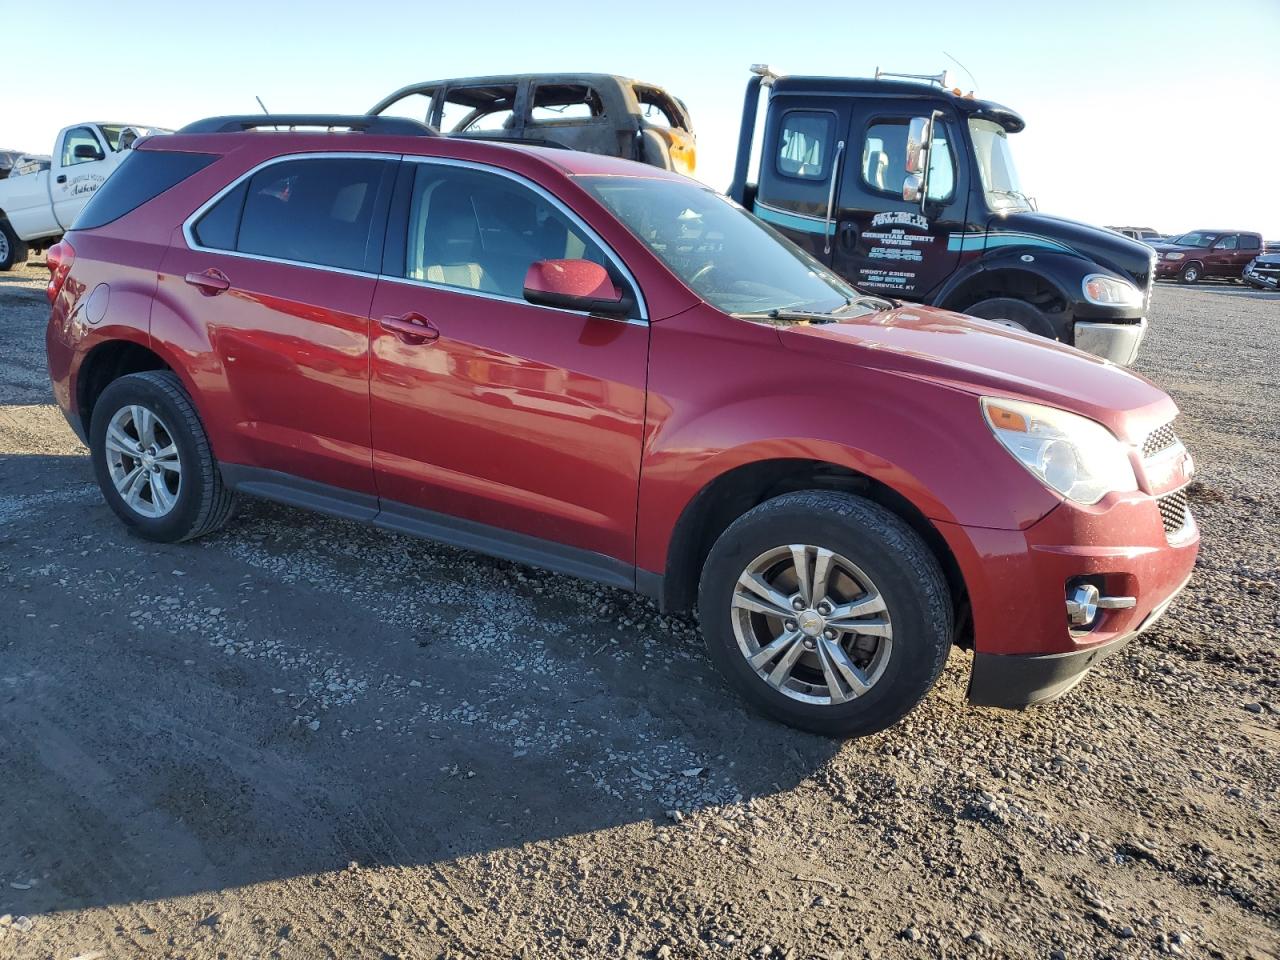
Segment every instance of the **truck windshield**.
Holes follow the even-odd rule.
[[[1022,190],[1005,129],[997,123],[986,119],[970,118],[969,127],[974,146],[977,163],[988,205],[995,212],[1002,212],[1034,209],[1030,199]]]
[[[1201,232],[1197,231],[1181,235],[1173,238],[1167,242],[1172,245],[1193,247],[1200,248],[1208,248],[1214,241],[1216,234]]]
[[[858,296],[858,292],[797,246],[729,200],[699,184],[671,180],[608,176],[583,178],[578,181],[602,201],[650,250],[696,293],[718,309],[731,314],[765,314],[774,311],[829,313],[843,308]]]

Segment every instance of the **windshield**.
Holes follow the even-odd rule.
[[[1022,190],[1005,129],[997,123],[984,119],[970,118],[969,126],[981,179],[989,207],[995,212],[1024,211],[1034,209],[1031,200]]]
[[[1191,232],[1173,238],[1167,242],[1173,245],[1201,248],[1207,248],[1211,245],[1215,238],[1216,234],[1202,232]]]
[[[579,181],[596,196],[687,285],[710,304],[729,314],[755,314],[791,310],[829,313],[847,305],[858,292],[788,240],[727,199],[694,182],[642,178],[590,177]]]

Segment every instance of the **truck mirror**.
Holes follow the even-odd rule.
[[[910,120],[907,138],[905,167],[908,174],[923,174],[927,160],[927,154],[931,138],[931,118],[917,117]]]
[[[82,143],[74,145],[73,152],[73,156],[75,160],[82,161],[89,161],[100,160],[104,158],[100,149],[94,145]]]
[[[916,203],[920,202],[923,183],[921,176],[917,173],[911,173],[904,178],[902,190],[902,196],[904,201],[910,203]]]

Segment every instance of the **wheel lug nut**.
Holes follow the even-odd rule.
[[[829,603],[824,601],[819,603],[817,609],[819,613],[825,616],[830,613],[832,608]]]
[[[835,640],[837,635],[835,629],[826,629],[823,634],[824,638],[828,640]]]
[[[799,598],[797,598],[792,601],[792,605],[794,609],[798,611],[803,610],[805,606],[804,601]]]
[[[797,629],[797,622],[793,620],[786,620],[784,625],[787,630],[793,630]]]

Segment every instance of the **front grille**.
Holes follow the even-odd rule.
[[[1171,421],[1156,429],[1147,436],[1143,444],[1142,451],[1144,459],[1149,459],[1164,450],[1177,444],[1178,440]]]
[[[1156,499],[1166,535],[1172,535],[1183,529],[1187,524],[1189,517],[1189,508],[1187,494],[1185,488]]]

